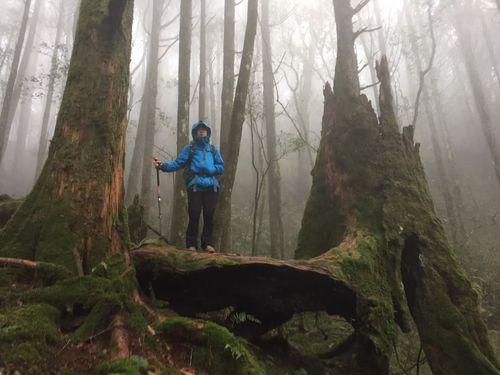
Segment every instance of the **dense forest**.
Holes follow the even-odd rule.
[[[500,41],[500,0],[63,0],[3,0],[0,21],[0,374],[500,374]]]

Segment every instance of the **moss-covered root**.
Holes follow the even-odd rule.
[[[168,341],[174,343],[186,343],[192,346],[192,365],[196,368],[211,374],[229,374],[233,375],[244,374],[264,374],[266,373],[253,354],[248,344],[244,339],[238,338],[225,328],[211,322],[195,320],[181,317],[173,317],[157,326],[157,333],[163,337]]]

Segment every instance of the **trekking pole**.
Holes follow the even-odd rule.
[[[160,160],[154,158],[154,160],[156,164],[157,184],[157,193],[158,207],[159,227],[159,234],[161,238],[162,236],[162,222],[161,205],[161,201],[160,182],[160,169],[158,164],[156,163]]]

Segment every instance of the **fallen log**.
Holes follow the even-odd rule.
[[[214,311],[232,307],[237,311],[242,311],[255,317],[259,322],[246,327],[244,334],[251,330],[254,335],[262,334],[281,325],[290,319],[296,313],[308,311],[325,311],[329,314],[341,316],[355,325],[357,314],[356,310],[357,298],[355,290],[332,269],[328,268],[328,263],[292,260],[288,261],[257,257],[245,257],[227,254],[216,254],[200,253],[168,247],[149,247],[132,251],[131,255],[136,269],[138,281],[144,290],[152,289],[156,298],[168,301],[170,307],[181,315],[192,316],[198,313]]]

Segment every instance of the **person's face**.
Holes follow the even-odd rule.
[[[206,128],[202,127],[198,129],[197,128],[197,133],[198,137],[203,138],[208,136],[208,132]]]

